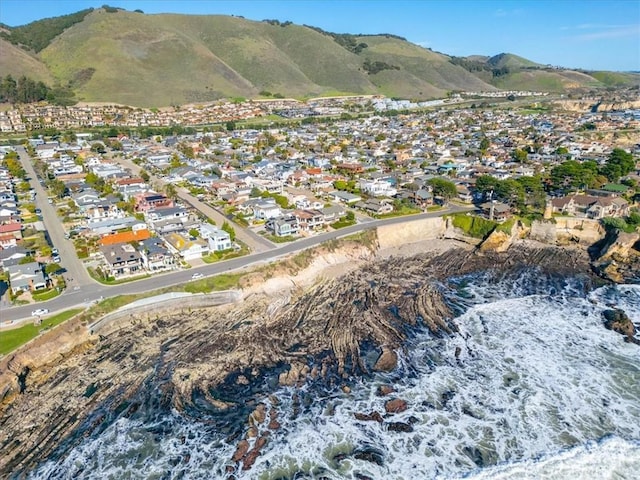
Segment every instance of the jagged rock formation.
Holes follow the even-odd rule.
[[[455,335],[456,325],[451,322],[452,313],[441,292],[441,284],[448,278],[478,271],[493,271],[498,279],[518,274],[522,269],[534,266],[546,275],[590,274],[589,258],[583,250],[513,245],[507,254],[488,251],[481,254],[463,249],[452,249],[435,256],[427,254],[371,262],[359,269],[297,295],[277,297],[278,308],[270,308],[274,296],[256,294],[241,304],[197,310],[176,310],[149,318],[144,312],[132,315],[128,322],[99,337],[83,338],[78,347],[45,366],[31,368],[28,363],[12,362],[10,371],[1,372],[0,431],[0,471],[27,471],[66,441],[71,442],[107,425],[116,417],[142,408],[177,409],[188,415],[195,402],[212,411],[242,409],[242,402],[236,404],[215,392],[228,387],[250,388],[272,371],[283,383],[294,385],[312,378],[341,382],[351,374],[365,374],[374,368],[388,370],[394,367],[394,356],[388,353],[401,349],[414,327],[427,328],[436,335]],[[251,416],[251,426],[234,457],[245,468],[253,462],[269,436],[256,428],[266,423],[268,412],[272,428],[277,428],[277,414],[257,409]],[[378,361],[370,361],[375,350],[378,354]]]
[[[627,233],[617,230],[608,233],[600,245],[595,246],[595,251],[593,264],[596,271],[606,278],[617,283],[636,282],[640,281],[640,233]]]

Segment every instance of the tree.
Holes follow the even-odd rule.
[[[497,183],[495,192],[497,197],[507,202],[512,205],[519,207],[523,207],[525,196],[525,189],[516,179],[505,179]]]
[[[635,167],[635,162],[633,158],[633,155],[620,148],[614,148],[609,156],[605,165],[602,169],[602,173],[612,182],[617,182],[620,177],[628,175]]]
[[[575,160],[568,160],[552,168],[551,173],[551,182],[556,189],[581,188],[591,186],[595,184],[596,178],[598,172],[597,165],[593,162],[585,162],[581,163]]]
[[[102,154],[106,153],[105,145],[99,142],[94,142],[91,146],[90,150],[93,152]]]
[[[432,178],[427,182],[433,189],[434,196],[439,196],[444,198],[448,200],[452,198],[457,197],[458,194],[457,189],[454,183],[450,181],[444,179],[438,178]]]
[[[526,162],[528,157],[527,155],[527,151],[526,151],[522,149],[515,149],[512,153],[512,158],[516,161],[520,163],[524,163]]]
[[[149,173],[144,170],[141,170],[140,172],[140,176],[145,182],[149,182],[150,178],[150,177]]]
[[[51,190],[55,197],[60,198],[64,197],[67,191],[67,188],[65,184],[61,180],[57,179],[56,179],[52,181],[51,182],[49,186]]]
[[[480,142],[480,147],[479,145],[480,150],[483,154],[486,153],[486,152],[490,146],[490,142],[487,137],[483,137],[481,141]]]
[[[498,179],[490,175],[480,175],[476,180],[475,186],[477,190],[484,194],[489,193],[487,192],[495,191],[496,186],[498,182]]]
[[[229,234],[230,236],[231,241],[235,241],[236,237],[236,233],[233,227],[226,221],[224,221],[222,227],[221,225],[221,229]]]
[[[175,185],[169,183],[165,185],[165,193],[167,197],[175,200],[177,197],[177,191]]]

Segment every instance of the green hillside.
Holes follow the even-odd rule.
[[[533,68],[537,68],[544,67],[544,65],[537,63],[516,55],[509,53],[501,53],[492,57],[491,57],[486,60],[487,64],[494,68],[500,68],[504,67],[512,69]]]
[[[519,90],[553,92],[563,92],[575,89],[603,87],[605,84],[587,73],[570,70],[554,68],[540,64],[510,53],[502,53],[489,58],[477,55],[466,57],[451,57],[451,62],[464,68],[486,82],[502,90]]]
[[[257,22],[238,17],[208,15],[146,14],[111,8],[100,8],[62,17],[43,20],[15,28],[3,26],[0,30],[0,75],[26,76],[47,84],[71,89],[79,102],[111,102],[144,107],[155,107],[206,102],[222,98],[259,96],[264,90],[287,97],[314,97],[323,95],[380,93],[388,96],[415,99],[442,97],[449,91],[471,91],[501,89],[561,91],[572,88],[614,85],[633,80],[628,75],[597,72],[593,77],[581,72],[550,69],[515,55],[452,57],[423,48],[392,34],[368,35],[333,34],[317,28],[272,20]]]
[[[450,62],[448,57],[395,37],[375,36],[358,37],[358,41],[366,43],[368,47],[359,55],[366,59],[383,62],[389,65],[396,66],[400,69],[395,75],[385,74],[389,78],[386,83],[381,79],[382,88],[404,90],[416,88],[412,97],[425,98],[431,96],[442,96],[446,91],[455,90],[465,90],[469,91],[484,90],[493,90],[494,88],[465,69]],[[381,73],[372,76],[374,82]]]
[[[603,85],[592,77],[588,75],[573,71],[561,70],[520,70],[495,78],[492,83],[500,89],[511,90],[525,90],[551,92],[563,92],[569,89],[576,89],[586,87],[597,87]]]
[[[0,38],[0,77],[10,74],[16,79],[22,76],[27,76],[37,81],[41,81],[52,86],[55,80],[53,76],[45,64],[35,55]]]
[[[597,71],[595,72],[590,72],[591,76],[600,82],[608,86],[619,86],[632,84],[633,85],[640,85],[640,74],[636,73],[611,72],[603,71]]]

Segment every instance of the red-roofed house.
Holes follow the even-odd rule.
[[[15,239],[20,240],[22,239],[22,224],[15,222],[0,225],[0,236],[5,235],[12,235]]]

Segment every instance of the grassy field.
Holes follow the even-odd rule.
[[[453,225],[463,231],[471,237],[483,239],[496,228],[497,223],[474,215],[460,214],[455,214],[451,216]]]
[[[82,312],[82,309],[68,310],[52,316],[42,321],[42,324],[38,325],[28,324],[16,329],[8,330],[0,332],[0,355],[6,355],[36,337],[42,332],[56,326]]]
[[[233,274],[223,274],[212,277],[205,278],[187,283],[184,287],[184,292],[195,293],[208,293],[214,291],[229,290],[238,287],[238,283],[240,279],[244,274],[239,273]]]

